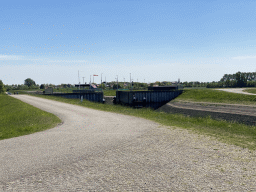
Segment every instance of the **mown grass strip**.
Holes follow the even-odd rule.
[[[54,127],[58,124],[62,121],[56,116],[50,113],[48,113],[32,106],[10,96],[6,95],[0,95],[0,140],[19,136],[26,135],[36,132],[42,131]]]
[[[249,95],[233,93],[218,90],[210,89],[185,89],[181,95],[174,100],[175,101],[183,101],[202,102],[222,103],[235,104],[254,105],[256,105],[256,96],[254,95]]]
[[[72,104],[82,106],[99,110],[106,111],[139,117],[155,121],[163,125],[170,126],[185,128],[195,132],[199,134],[203,134],[215,137],[219,140],[224,142],[253,150],[256,150],[256,126],[250,126],[236,123],[232,123],[225,121],[212,120],[209,116],[205,118],[197,117],[187,117],[183,115],[179,114],[170,114],[161,112],[157,112],[153,110],[145,108],[139,109],[135,109],[119,105],[110,105],[92,102],[85,100],[82,102],[78,99],[67,99],[62,97],[39,95],[35,95],[38,97],[49,99]]]

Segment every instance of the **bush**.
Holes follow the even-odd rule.
[[[2,94],[6,92],[4,85],[1,79],[0,82],[0,94]]]

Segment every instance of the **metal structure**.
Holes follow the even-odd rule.
[[[135,107],[151,107],[155,109],[156,109],[170,101],[175,98],[183,92],[184,91],[177,86],[163,86],[161,87],[153,87],[151,90],[147,91],[117,91],[116,94],[116,103],[118,104],[127,105]]]
[[[53,96],[58,96],[68,98],[79,99],[81,99],[79,100],[84,99],[95,102],[103,102],[103,92],[81,92],[77,93],[65,93],[57,94],[53,94]],[[78,90],[81,91],[83,90]]]

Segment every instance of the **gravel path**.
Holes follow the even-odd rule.
[[[179,128],[171,127],[165,127],[150,121],[134,117],[100,111],[44,99],[25,95],[15,95],[14,97],[58,116],[63,120],[63,124],[49,130],[29,135],[0,141],[0,191],[225,191],[256,191],[256,153],[231,145],[227,145],[205,136],[201,136]]]
[[[234,93],[243,94],[252,95],[256,95],[256,94],[245,92],[242,91],[247,88],[226,88],[224,89],[215,89],[218,90],[225,91]]]

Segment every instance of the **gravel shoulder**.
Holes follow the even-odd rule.
[[[165,127],[148,120],[114,113],[100,111],[30,96],[24,95],[15,95],[14,97],[56,115],[63,120],[63,124],[49,130],[29,135],[0,141],[0,150],[2,156],[0,160],[0,190],[5,191],[134,191],[223,191],[256,191],[256,153],[236,146],[224,144],[210,137],[195,134],[189,131],[175,127]]]

